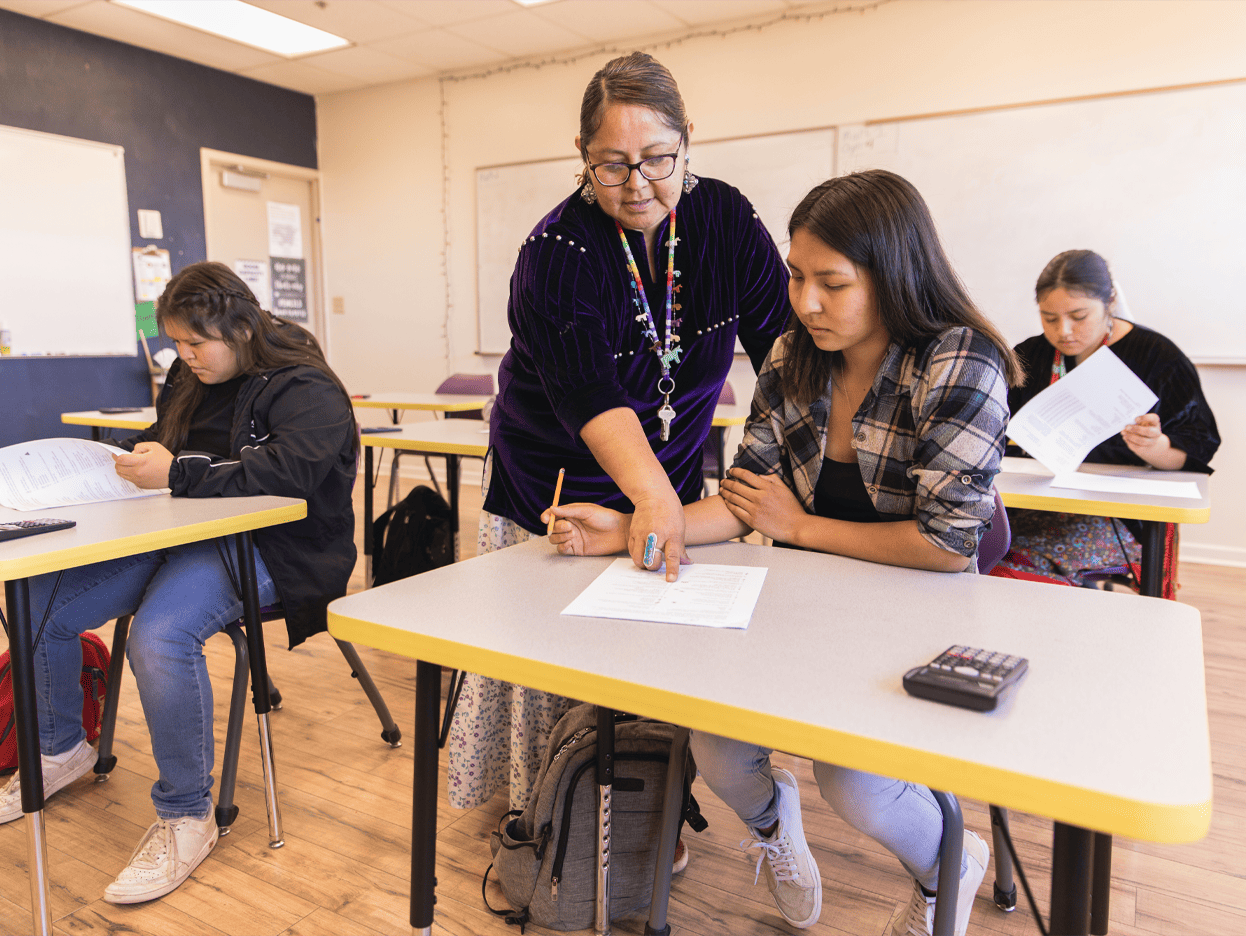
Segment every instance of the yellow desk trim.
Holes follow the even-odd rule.
[[[485,457],[488,451],[488,442],[476,444],[413,439],[405,438],[391,434],[363,434],[362,439],[365,446],[400,450],[431,454],[449,454]]]
[[[1081,499],[1074,497],[1062,497],[1050,494],[1036,495],[1003,491],[999,492],[1005,507],[1077,514],[1174,523],[1207,523],[1210,517],[1210,508],[1185,508]]]
[[[574,699],[606,698],[611,707],[817,759],[826,759],[826,752],[833,752],[834,763],[904,779],[915,760],[924,765],[920,781],[933,787],[1102,832],[1162,843],[1181,843],[1199,840],[1207,834],[1211,815],[1211,801],[1187,804],[1154,804],[1109,795],[832,730],[814,728],[799,721],[775,718],[732,706],[702,701],[679,693],[634,684],[391,628],[328,611],[329,632],[337,639],[361,643],[415,659],[509,681],[521,670],[523,684]]]
[[[360,408],[374,408],[388,410],[415,410],[439,412],[465,412],[481,410],[488,401],[488,397],[469,397],[461,401],[450,401],[430,403],[426,402],[400,402],[392,401],[351,399],[352,406]]]
[[[120,428],[138,430],[145,429],[152,425],[152,421],[129,414],[120,414],[84,413],[61,413],[61,422],[65,424],[107,428]]]
[[[80,546],[72,547],[7,561],[0,562],[0,579],[9,581],[107,560],[263,528],[302,519],[307,515],[306,502],[300,503],[245,514],[196,523]]]

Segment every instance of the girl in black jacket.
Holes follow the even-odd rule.
[[[250,290],[226,265],[200,262],[181,271],[170,281],[158,304],[158,320],[180,353],[157,406],[157,423],[121,445],[131,453],[117,457],[117,474],[144,488],[170,488],[175,497],[270,495],[304,498],[309,506],[306,519],[257,532],[256,570],[261,604],[284,604],[292,646],[326,627],[326,604],[344,593],[356,559],[351,491],[356,471],[357,433],[349,397],[309,332],[262,311]],[[45,797],[90,771],[97,757],[81,728],[80,634],[125,614],[134,614],[128,648],[160,775],[151,792],[158,818],[104,897],[112,903],[136,903],[162,896],[176,888],[210,852],[218,836],[211,800],[213,758],[212,693],[203,652],[204,641],[241,616],[242,604],[225,563],[237,564],[232,537],[154,551],[68,570],[54,589],[55,575],[31,580],[31,608],[51,607],[45,631],[34,654]],[[17,777],[0,792],[0,823],[22,815]]]

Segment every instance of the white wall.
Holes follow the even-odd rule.
[[[875,10],[838,14],[810,23],[795,21],[724,37],[703,37],[649,50],[676,75],[695,126],[692,155],[695,168],[695,141],[1084,95],[1246,77],[1246,2],[1213,0],[896,0]],[[580,96],[589,78],[610,54],[569,63],[443,82],[430,79],[318,98],[321,167],[324,173],[324,242],[329,295],[345,298],[346,315],[329,317],[333,364],[352,388],[431,390],[450,372],[494,370],[498,361],[476,356],[475,169],[484,166],[573,155]],[[1218,367],[1200,370],[1226,442],[1217,456],[1212,523],[1183,528],[1183,558],[1246,563],[1246,369]],[[442,274],[443,244],[440,96],[444,91],[449,220],[448,286]]]

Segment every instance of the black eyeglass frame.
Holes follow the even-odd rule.
[[[597,182],[604,187],[616,187],[626,184],[630,179],[632,171],[637,171],[647,180],[653,182],[666,180],[674,175],[678,162],[678,149],[671,153],[657,155],[648,157],[636,163],[627,163],[616,161],[607,161],[596,164],[589,164],[588,168]],[[667,174],[656,178],[648,176],[642,169],[644,163],[654,160],[667,158],[671,159],[671,169]],[[616,166],[625,167],[629,170],[627,176],[619,182],[612,183],[601,180],[597,174],[597,169],[603,166]],[[683,145],[682,139],[679,146]]]

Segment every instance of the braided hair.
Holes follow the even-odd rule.
[[[157,303],[157,321],[163,329],[171,324],[203,337],[220,339],[236,353],[240,374],[255,375],[294,365],[308,365],[326,374],[341,391],[349,406],[349,393],[329,366],[315,337],[303,327],[262,310],[250,288],[227,266],[218,262],[201,262],[185,267],[170,280]],[[157,441],[175,455],[186,445],[191,419],[207,393],[205,385],[192,373],[185,371],[166,388]]]

